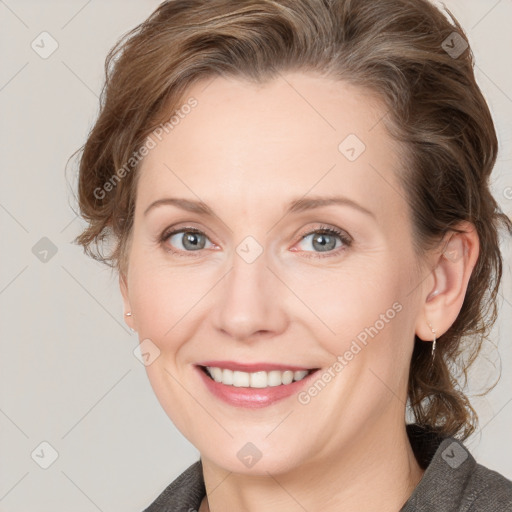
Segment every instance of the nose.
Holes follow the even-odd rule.
[[[284,286],[275,275],[267,266],[267,260],[264,252],[254,261],[249,263],[237,254],[234,254],[232,267],[219,285],[218,298],[214,307],[214,320],[215,328],[224,334],[238,341],[248,343],[267,337],[273,337],[283,332],[287,328],[288,318],[284,305]]]

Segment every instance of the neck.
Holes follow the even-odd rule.
[[[249,512],[264,510],[286,512],[300,509],[330,511],[338,510],[364,512],[378,510],[382,512],[399,510],[410,496],[424,473],[415,458],[403,424],[392,428],[376,428],[366,429],[341,452],[332,454],[328,459],[317,459],[285,473],[254,476],[231,473],[217,466],[210,460],[202,459],[203,471],[208,498],[203,501],[200,511],[241,510]]]

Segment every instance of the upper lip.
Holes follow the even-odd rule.
[[[270,363],[265,362],[251,363],[243,363],[231,361],[206,361],[197,363],[198,366],[209,367],[217,367],[234,371],[240,371],[250,373],[261,371],[284,371],[288,370],[295,371],[307,371],[312,370],[315,368],[294,365]]]

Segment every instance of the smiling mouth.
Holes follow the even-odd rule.
[[[318,369],[302,370],[286,370],[282,371],[278,370],[249,372],[239,371],[223,368],[211,366],[200,366],[201,370],[212,380],[223,385],[241,388],[257,388],[261,389],[288,385],[302,380],[312,373]]]

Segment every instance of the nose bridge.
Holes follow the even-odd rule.
[[[236,248],[232,260],[231,270],[225,278],[221,295],[215,305],[216,311],[216,327],[240,340],[248,340],[254,334],[266,331],[278,331],[283,328],[285,315],[279,304],[276,279],[272,272],[267,268],[268,262],[267,254],[261,245],[252,237],[246,237]]]

